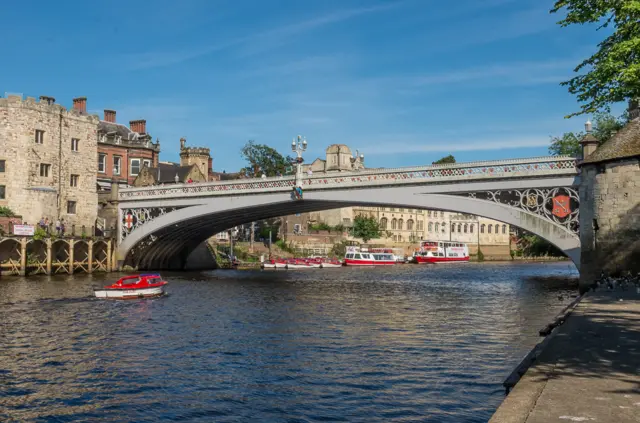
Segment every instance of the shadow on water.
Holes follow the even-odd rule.
[[[83,275],[0,280],[0,421],[275,421],[383,421],[486,422],[503,398],[502,380],[538,340],[537,330],[569,302],[576,285],[563,285],[562,278],[576,277],[564,264],[485,264],[456,266],[396,266],[385,269],[323,269],[295,272],[227,271],[174,274],[167,273],[169,297],[125,302],[101,301],[90,298],[93,286],[109,283],[118,275]]]

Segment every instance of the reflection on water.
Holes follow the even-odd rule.
[[[537,331],[570,300],[576,289],[576,272],[569,263],[539,264],[502,264],[433,266],[406,265],[383,269],[317,269],[294,272],[218,272],[166,275],[170,281],[168,298],[125,302],[92,299],[92,286],[109,283],[115,276],[102,275],[0,280],[0,421],[129,421],[250,422],[383,421],[486,422],[503,397],[502,380],[538,340]]]

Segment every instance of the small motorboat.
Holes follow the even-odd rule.
[[[339,268],[343,266],[343,264],[341,261],[337,260],[326,260],[321,263],[321,267],[324,268]]]
[[[143,274],[137,275],[125,276],[112,285],[101,288],[94,288],[94,293],[97,298],[118,299],[129,299],[150,298],[164,295],[164,288],[168,283],[158,274]]]

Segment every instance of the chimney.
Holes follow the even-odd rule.
[[[48,105],[53,105],[55,102],[55,98],[47,96],[40,96],[40,102],[45,103]]]
[[[633,120],[640,117],[640,100],[636,99],[637,100],[631,100],[630,99],[628,108],[629,120]]]
[[[116,123],[116,112],[115,110],[111,110],[105,109],[104,112],[104,121],[112,123]]]
[[[598,145],[598,140],[593,136],[592,131],[592,125],[590,121],[586,121],[585,126],[586,134],[579,143],[582,145],[582,158],[585,159],[590,155],[597,149]]]
[[[86,107],[87,99],[88,98],[84,97],[73,98],[73,109],[83,113],[86,113]]]
[[[183,137],[181,138],[180,139],[180,150],[184,150],[185,148],[186,139]]]
[[[133,120],[135,121],[130,121],[130,129],[134,132],[136,132],[140,134],[145,134],[146,132],[146,120]]]
[[[210,157],[209,156],[208,163],[208,171],[211,172],[213,171],[213,159]]]

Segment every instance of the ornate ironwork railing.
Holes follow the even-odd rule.
[[[381,186],[404,185],[473,180],[538,177],[543,176],[577,175],[578,171],[575,158],[561,156],[478,162],[424,166],[420,167],[369,169],[351,172],[327,173],[305,176],[303,184],[304,191],[338,188],[358,188],[368,186]],[[171,185],[120,189],[118,198],[123,201],[140,199],[198,197],[205,196],[226,196],[243,194],[290,191],[296,182],[293,176],[258,179],[247,179],[231,181]]]

